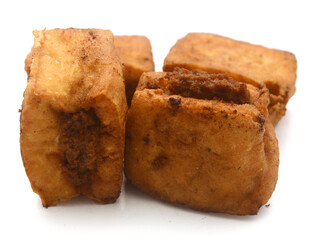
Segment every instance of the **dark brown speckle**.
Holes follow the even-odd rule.
[[[149,138],[148,137],[144,137],[142,140],[147,144],[149,143]]]
[[[179,108],[181,103],[181,98],[176,99],[172,97],[170,97],[169,100],[170,105],[174,107]]]
[[[161,168],[166,165],[167,161],[168,160],[166,156],[162,155],[159,155],[159,156],[155,158],[151,164],[154,169],[157,170]]]

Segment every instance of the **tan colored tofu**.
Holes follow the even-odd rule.
[[[42,202],[45,207],[55,205],[60,201],[67,201],[80,194],[102,203],[112,203],[119,197],[122,182],[125,124],[127,108],[124,83],[121,64],[115,50],[113,40],[113,34],[109,31],[94,29],[54,29],[52,30],[34,31],[34,45],[32,49],[31,58],[27,58],[29,79],[24,95],[24,100],[22,105],[20,145],[23,162],[33,190],[41,197]]]
[[[163,70],[166,71],[171,71],[176,67],[184,67],[190,69],[198,69],[210,72],[223,72],[228,74],[238,81],[250,83],[256,85],[265,84],[269,90],[271,95],[271,102],[269,106],[269,111],[271,120],[274,125],[279,121],[281,117],[285,115],[286,105],[288,101],[295,91],[296,72],[297,66],[296,58],[292,53],[251,44],[216,35],[203,33],[190,33],[183,38],[178,40],[176,44],[171,49],[165,60]]]
[[[114,36],[114,42],[117,53],[123,65],[123,72],[125,81],[127,101],[129,105],[130,103],[136,88],[138,84],[139,79],[143,72],[154,71],[154,64],[151,45],[150,40],[143,36],[139,36],[134,35],[130,36]],[[30,66],[32,59],[32,50],[28,55],[25,61],[25,70],[29,76],[30,70]]]
[[[143,36],[115,36],[114,42],[118,54],[123,64],[124,68],[124,75],[126,86],[126,91],[127,99],[128,103],[130,103],[136,88],[138,84],[139,79],[143,72],[154,71],[154,65],[151,44],[149,39]]]
[[[191,208],[206,211],[241,215],[256,214],[261,206],[266,203],[271,196],[277,181],[279,160],[278,145],[273,126],[269,119],[267,107],[269,101],[267,88],[260,89],[248,84],[238,82],[222,74],[209,74],[202,72],[178,69],[177,72],[165,73],[144,73],[140,80],[138,88],[134,95],[128,114],[126,133],[125,172],[127,180],[144,192],[162,200],[174,203],[183,204]]]

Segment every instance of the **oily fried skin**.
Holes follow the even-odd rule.
[[[163,69],[165,71],[171,71],[176,67],[183,67],[191,69],[199,69],[211,72],[227,73],[236,80],[252,84],[256,86],[261,84],[266,86],[269,90],[271,95],[273,95],[269,109],[271,121],[276,124],[285,113],[286,105],[288,101],[295,91],[295,87],[297,63],[294,55],[289,52],[272,49],[235,40],[211,34],[201,33],[190,33],[183,38],[178,40],[176,44],[174,45],[165,59]]]
[[[133,96],[133,95],[138,84],[139,79],[143,72],[147,72],[154,71],[154,64],[152,52],[151,44],[149,39],[143,36],[114,36],[114,42],[117,53],[123,65],[124,76],[126,91],[127,101],[129,105],[131,101]],[[30,71],[30,66],[32,61],[33,53],[33,48],[27,56],[25,62],[25,70],[29,77]]]
[[[81,194],[102,203],[108,203],[116,201],[120,193],[122,178],[122,165],[124,146],[125,119],[127,109],[124,84],[121,65],[113,44],[113,36],[110,31],[91,29],[55,29],[51,30],[34,31],[35,39],[33,48],[26,60],[26,70],[29,75],[27,87],[24,93],[24,100],[22,105],[20,142],[22,157],[26,172],[31,184],[33,191],[40,195],[44,207],[55,205],[60,201],[66,201]]]
[[[256,214],[261,206],[266,203],[274,190],[277,181],[279,160],[278,151],[278,145],[273,127],[269,120],[267,108],[268,102],[268,92],[266,88],[259,89],[251,85],[246,85],[250,95],[250,103],[237,104],[229,101],[196,99],[192,96],[184,97],[175,93],[169,96],[165,88],[169,84],[163,85],[156,89],[148,89],[144,87],[149,83],[166,77],[167,73],[144,73],[132,101],[128,116],[126,133],[125,168],[126,179],[134,185],[143,191],[155,197],[165,201],[182,204],[195,209],[206,211],[241,215]]]
[[[25,66],[24,68],[29,78],[30,73],[32,60],[33,54],[33,49],[31,49],[31,50],[27,56],[25,60]]]
[[[126,85],[126,91],[127,99],[128,103],[130,103],[136,88],[138,84],[139,79],[143,72],[147,72],[154,71],[154,64],[152,52],[151,44],[149,39],[143,36],[138,36],[132,35],[134,36],[115,36],[114,41],[116,50],[119,56],[124,67],[124,77]]]

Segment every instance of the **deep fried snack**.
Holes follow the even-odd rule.
[[[123,71],[126,88],[126,93],[128,105],[130,103],[136,88],[138,84],[139,79],[143,72],[147,72],[154,71],[154,65],[152,52],[150,40],[143,36],[114,36],[114,42],[117,53],[123,65]],[[25,61],[25,70],[29,76],[30,70],[30,66],[32,59],[32,50],[28,55]]]
[[[20,142],[22,159],[33,190],[41,197],[42,202],[45,207],[56,205],[58,201],[66,201],[80,194],[103,203],[110,203],[116,201],[120,193],[122,181],[125,123],[127,107],[121,64],[114,48],[112,32],[108,31],[95,29],[55,29],[53,30],[34,31],[35,40],[31,55],[27,58],[29,78],[22,105]]]
[[[214,73],[227,73],[236,80],[252,84],[256,86],[260,84],[266,85],[270,92],[270,97],[269,112],[272,123],[275,125],[285,113],[286,109],[286,104],[295,91],[296,72],[297,66],[296,58],[292,53],[273,49],[238,41],[212,34],[198,33],[190,33],[180,40],[174,45],[165,59],[163,71],[171,71],[176,67],[184,67],[190,69],[199,69]]]
[[[114,42],[115,44],[116,50],[124,66],[124,77],[126,85],[126,93],[128,104],[130,104],[132,98],[136,88],[138,84],[139,79],[143,72],[154,71],[154,65],[152,53],[151,44],[149,39],[143,36],[115,36]]]
[[[267,109],[269,97],[267,88],[260,89],[248,84],[238,82],[223,74],[210,74],[203,72],[178,69],[177,72],[165,73],[143,73],[138,88],[134,95],[128,115],[126,133],[125,172],[127,180],[143,191],[157,198],[174,203],[180,203],[192,208],[207,211],[241,215],[256,214],[261,206],[266,203],[271,196],[277,182],[279,158],[278,153],[278,145],[273,126],[270,121]]]

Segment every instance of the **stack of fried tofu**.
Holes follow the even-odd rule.
[[[199,210],[240,215],[256,214],[261,206],[267,203],[275,188],[278,176],[279,152],[274,126],[286,112],[286,104],[295,91],[296,70],[297,65],[295,56],[288,52],[271,49],[211,34],[192,33],[177,41],[165,59],[162,72],[155,72],[150,40],[142,36],[114,36],[109,30],[91,29],[54,29],[34,32],[35,39],[33,48],[27,57],[25,67],[28,77],[21,113],[21,134],[20,139],[22,159],[33,190],[39,194],[45,207],[55,205],[60,201],[67,201],[76,196],[82,195],[102,203],[115,202],[119,196],[122,184],[123,166],[127,180],[142,191],[162,200],[187,206]]]

